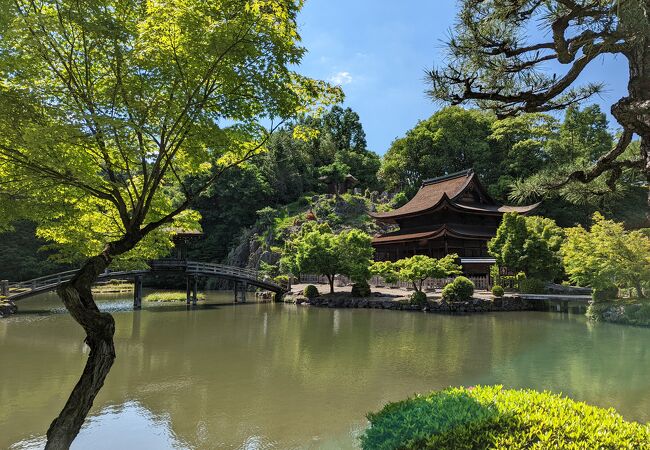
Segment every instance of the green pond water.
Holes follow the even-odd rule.
[[[502,384],[506,387],[548,389],[594,404],[618,409],[627,420],[650,421],[650,329],[587,323],[582,316],[541,312],[507,313],[455,316],[375,310],[336,310],[274,304],[218,305],[232,300],[232,293],[209,293],[206,305],[187,310],[183,304],[146,305],[142,311],[132,312],[128,293],[101,299],[101,309],[114,312],[117,327],[115,339],[118,358],[73,448],[80,449],[341,449],[354,448],[366,425],[365,414],[392,400],[453,385]],[[19,302],[21,314],[0,321],[0,448],[42,448],[44,432],[63,405],[82,370],[87,355],[82,332],[52,295]]]

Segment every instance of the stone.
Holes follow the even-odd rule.
[[[13,302],[6,300],[4,301],[0,301],[0,318],[2,317],[6,317],[10,315],[15,314],[18,310],[16,306]]]

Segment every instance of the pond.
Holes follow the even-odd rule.
[[[207,304],[188,310],[180,304],[146,305],[142,311],[132,313],[127,293],[102,299],[101,308],[115,312],[117,360],[73,448],[82,449],[122,448],[327,449],[354,448],[366,425],[365,414],[392,400],[453,385],[501,384],[505,386],[553,390],[600,406],[615,407],[629,420],[650,421],[650,392],[647,387],[650,370],[650,329],[587,323],[582,316],[542,312],[508,313],[456,316],[377,310],[336,310],[277,304],[219,305],[232,299],[232,293],[208,295]],[[22,314],[0,321],[0,448],[41,448],[47,427],[59,411],[81,373],[87,355],[82,331],[62,309],[52,295],[19,302]]]

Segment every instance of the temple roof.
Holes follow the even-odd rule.
[[[373,238],[372,244],[386,244],[398,242],[416,241],[433,239],[445,236],[460,238],[476,238],[480,239],[491,238],[494,234],[481,229],[469,226],[444,224],[432,230],[428,230],[419,232],[405,231],[400,230],[395,232],[382,235]]]
[[[501,205],[492,199],[482,186],[473,170],[469,169],[459,172],[435,178],[424,181],[421,187],[414,197],[406,204],[392,211],[380,213],[370,213],[371,216],[379,220],[392,222],[397,218],[415,215],[436,209],[446,203],[453,208],[467,212],[495,214],[510,212],[527,213],[534,209],[538,204],[523,206],[511,206]],[[473,203],[459,202],[460,198],[471,185],[481,198],[481,203]]]

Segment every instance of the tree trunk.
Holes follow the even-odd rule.
[[[628,60],[629,70],[628,96],[623,98],[613,105],[611,111],[613,115],[624,128],[632,131],[641,138],[641,157],[645,161],[644,168],[646,180],[650,184],[650,28],[646,25],[650,14],[650,1],[646,0],[642,2],[627,2],[621,11],[621,28],[626,34],[633,35],[634,39],[629,42],[629,47],[624,53]],[[650,190],[647,198],[649,210],[647,216],[650,222]]]
[[[334,292],[334,281],[335,275],[327,275],[327,276],[329,283],[330,289],[330,293],[333,294]]]
[[[107,251],[103,254],[89,259],[82,267],[72,280],[60,286],[57,293],[72,316],[84,329],[86,333],[85,343],[90,347],[90,354],[81,377],[74,388],[60,414],[51,424],[47,432],[47,440],[46,449],[67,449],[79,432],[98,392],[102,387],[115,359],[115,351],[113,339],[115,325],[113,317],[107,313],[100,312],[92,296],[91,287],[98,277],[110,265],[111,259]]]
[[[637,291],[637,295],[639,299],[643,298],[643,289],[640,280],[636,280],[635,285],[635,290]]]

